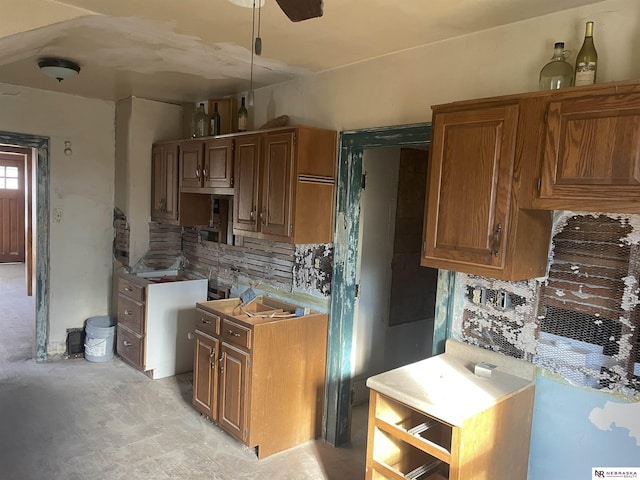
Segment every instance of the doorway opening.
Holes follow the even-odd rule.
[[[351,434],[351,406],[353,379],[354,334],[357,286],[358,258],[360,247],[360,207],[364,150],[395,147],[416,148],[425,148],[429,146],[431,134],[431,124],[422,123],[344,132],[340,133],[334,250],[330,321],[328,348],[327,381],[325,419],[323,436],[333,445],[340,445],[349,441]],[[451,272],[440,270],[438,274],[438,289],[433,332],[433,344],[432,353],[441,353],[448,334],[447,316],[451,310],[452,287],[455,277]]]
[[[20,275],[14,271],[11,275],[11,284],[22,282],[26,298],[30,295],[33,306],[30,310],[32,314],[30,320],[33,338],[32,345],[33,356],[37,362],[45,362],[47,357],[49,302],[49,138],[40,136],[0,131],[0,152],[5,155],[21,158],[24,165],[24,212],[23,216],[24,234],[24,258]],[[5,181],[13,178],[14,170],[9,171],[9,177],[5,168]],[[2,297],[3,306],[10,300],[10,296]],[[22,276],[22,281],[15,278]],[[12,179],[9,183],[14,184]]]
[[[438,270],[420,266],[428,166],[428,148],[376,148],[363,150],[363,183],[360,202],[359,250],[356,310],[354,322],[353,406],[368,401],[367,377],[431,356]]]

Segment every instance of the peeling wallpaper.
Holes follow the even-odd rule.
[[[575,385],[631,396],[640,394],[640,361],[638,331],[640,327],[639,298],[640,215],[614,215],[559,212],[554,221],[552,246],[549,259],[548,275],[544,278],[515,282],[509,282],[462,274],[457,275],[453,336],[468,343],[527,360]]]

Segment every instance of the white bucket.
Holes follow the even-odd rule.
[[[87,319],[85,330],[84,356],[88,360],[94,362],[104,362],[109,360],[113,357],[115,328],[115,323],[111,317],[107,316],[98,316]]]

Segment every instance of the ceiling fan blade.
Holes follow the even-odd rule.
[[[321,17],[323,14],[323,0],[276,0],[280,7],[292,22],[297,22],[317,17]]]

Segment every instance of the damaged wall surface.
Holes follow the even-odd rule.
[[[314,308],[326,308],[330,292],[333,251],[332,244],[295,245],[258,239],[236,237],[238,245],[231,245],[209,240],[211,234],[216,228],[196,227],[185,228],[151,222],[149,226],[150,239],[148,252],[134,267],[135,271],[154,269],[185,269],[200,277],[209,279],[210,287],[225,290],[242,290],[248,286],[280,296],[315,297]]]
[[[533,362],[540,368],[537,380],[531,455],[529,478],[587,478],[593,466],[634,466],[640,456],[640,343],[639,287],[640,215],[628,215],[556,212],[547,274],[545,278],[516,282],[508,282],[462,274],[457,274],[453,336],[468,343]],[[575,437],[589,440],[575,442]]]

